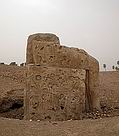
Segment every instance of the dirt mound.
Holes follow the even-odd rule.
[[[100,102],[102,107],[109,107],[118,108],[119,110],[119,71],[107,71],[105,72],[100,72],[99,77],[100,80],[99,91]]]
[[[0,116],[9,118],[22,119],[23,119],[24,110],[23,109],[24,98],[23,97],[24,89],[20,89],[18,90],[12,90],[6,93],[6,95],[2,98],[0,100]]]
[[[25,67],[13,66],[4,65],[0,65],[0,116],[10,118],[15,118],[22,119],[23,117],[23,112],[24,114],[23,107],[24,96],[25,80]]]

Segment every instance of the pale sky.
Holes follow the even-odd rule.
[[[119,60],[119,0],[0,0],[0,62],[4,62],[9,64],[10,62],[15,61],[18,63],[21,63],[25,61],[26,42],[28,35],[35,33],[42,32],[48,32],[56,34],[60,39],[62,45],[76,47],[84,49],[90,54],[96,58],[100,63],[101,68],[103,63],[107,64],[107,69],[111,69],[112,65],[116,65],[116,61]]]

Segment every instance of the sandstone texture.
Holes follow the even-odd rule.
[[[34,62],[33,54],[32,49],[32,42],[33,40],[38,41],[42,41],[40,42],[46,43],[47,42],[52,44],[52,43],[56,44],[60,44],[59,38],[55,35],[53,34],[47,34],[49,33],[43,34],[44,33],[40,34],[42,33],[38,34],[34,34],[29,36],[27,43],[28,44],[27,48],[27,52],[26,59],[28,64],[33,64]]]
[[[28,66],[27,80],[27,87],[25,99],[25,119],[40,120],[61,120],[76,119],[80,119],[80,116],[85,109],[85,91],[86,87],[85,86],[86,74],[85,70],[79,69],[60,68],[56,67],[35,66]]]
[[[26,62],[28,69],[27,73],[29,73],[30,69],[30,65],[32,65],[37,66],[37,70],[40,69],[44,68],[40,66],[44,66],[47,68],[52,66],[51,70],[55,68],[57,70],[52,72],[53,75],[53,72],[56,73],[58,68],[62,68],[61,72],[67,68],[69,72],[68,73],[66,72],[69,77],[65,77],[65,75],[64,75],[63,79],[66,80],[65,78],[66,78],[70,79],[70,83],[72,79],[74,83],[77,83],[76,78],[73,79],[68,78],[72,76],[72,70],[75,69],[76,71],[80,69],[85,71],[84,84],[85,84],[84,93],[85,91],[83,98],[82,98],[84,102],[83,103],[85,108],[81,109],[79,108],[75,110],[80,113],[80,109],[82,111],[87,110],[87,111],[95,109],[100,109],[100,105],[98,99],[96,89],[98,86],[99,81],[98,83],[99,66],[98,61],[89,55],[84,50],[76,48],[70,48],[65,46],[61,46],[59,40],[59,38],[53,34],[39,34],[41,33],[29,36],[28,41],[27,47]],[[70,97],[71,100],[72,98],[71,94],[72,95],[74,95],[73,90],[70,94],[70,89],[75,85],[73,84],[66,84],[64,88],[56,88],[56,90],[62,90],[62,94],[67,96],[63,96],[65,97]],[[27,84],[26,91],[27,95],[31,90],[33,94],[33,88],[32,90],[31,87],[31,82],[30,78],[32,78],[32,76],[27,75]],[[64,115],[65,114],[64,120],[69,119],[65,116],[69,116],[67,111],[69,110],[69,112],[74,110],[73,106],[67,110],[66,108]],[[25,101],[25,107],[27,110],[28,114],[31,106],[27,108],[28,104],[29,103]],[[43,89],[37,87],[37,92],[43,92]],[[53,99],[59,99],[57,95],[53,96],[52,101],[54,101]],[[40,117],[33,112],[34,116],[36,116],[38,120]],[[53,83],[57,78],[55,80],[55,74],[51,82]],[[65,100],[65,103],[69,103],[67,104],[70,105],[70,101]],[[66,88],[70,88],[66,90],[68,95],[65,94],[65,88]],[[73,111],[72,114],[70,118],[74,118]],[[42,77],[42,80],[47,79],[47,77]],[[53,92],[54,91],[53,87],[49,92]],[[25,99],[29,99],[27,98],[31,96],[26,95]],[[80,83],[80,79],[81,73],[78,77]],[[82,85],[79,83],[79,85],[78,83],[79,89]],[[56,83],[55,83],[57,87],[60,84]],[[47,90],[49,87],[47,84],[46,86]],[[78,92],[82,91],[81,89],[77,90]],[[49,118],[52,118],[51,115],[48,115]],[[39,86],[43,83],[39,82]],[[40,72],[39,74],[39,78],[41,76]],[[79,107],[80,103],[77,102]],[[80,95],[78,95],[78,96],[80,100]],[[40,96],[41,94],[38,94],[38,96]],[[47,96],[48,95],[44,94],[43,95]],[[39,97],[37,99],[40,101]],[[48,103],[48,101],[46,105],[50,104]],[[52,106],[54,105],[52,102]],[[39,110],[42,111],[42,110],[43,109]],[[39,112],[38,109],[37,112]],[[33,81],[36,82],[38,81]],[[45,107],[47,106],[42,106]],[[69,106],[64,106],[67,107]]]

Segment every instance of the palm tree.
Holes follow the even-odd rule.
[[[103,68],[105,69],[106,72],[106,64],[103,64]]]
[[[119,61],[118,59],[117,64],[119,67]]]
[[[117,72],[118,68],[118,67],[116,66],[115,68]]]
[[[113,71],[115,68],[114,64],[112,67]]]

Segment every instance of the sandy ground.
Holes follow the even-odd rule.
[[[0,136],[119,136],[119,117],[112,117],[114,118],[109,118],[97,120],[89,120],[73,121],[55,122],[39,122],[23,121],[15,120],[0,118]]]
[[[73,121],[55,122],[38,122],[18,120],[12,119],[0,118],[0,136],[119,136],[119,96],[119,72],[113,71],[110,72],[100,72],[100,95],[102,102],[106,102],[106,105],[110,104],[115,105],[115,109],[110,109],[107,114],[104,113],[100,115],[101,114],[95,113],[88,114],[88,118],[92,118],[90,119],[86,119],[77,121]],[[6,98],[10,98],[8,97],[15,98],[21,98],[23,94],[21,91],[24,85],[24,81],[23,72],[20,68],[18,72],[16,67],[16,73],[15,71],[12,75],[12,71],[11,66],[8,70],[1,68],[0,71],[0,98],[3,98],[3,96],[6,96]],[[16,109],[12,110],[8,111],[10,112],[1,113],[0,116],[6,117],[21,118],[23,115],[23,111],[20,109]],[[96,118],[100,118],[101,119],[96,119]],[[10,105],[5,105],[8,106]]]

